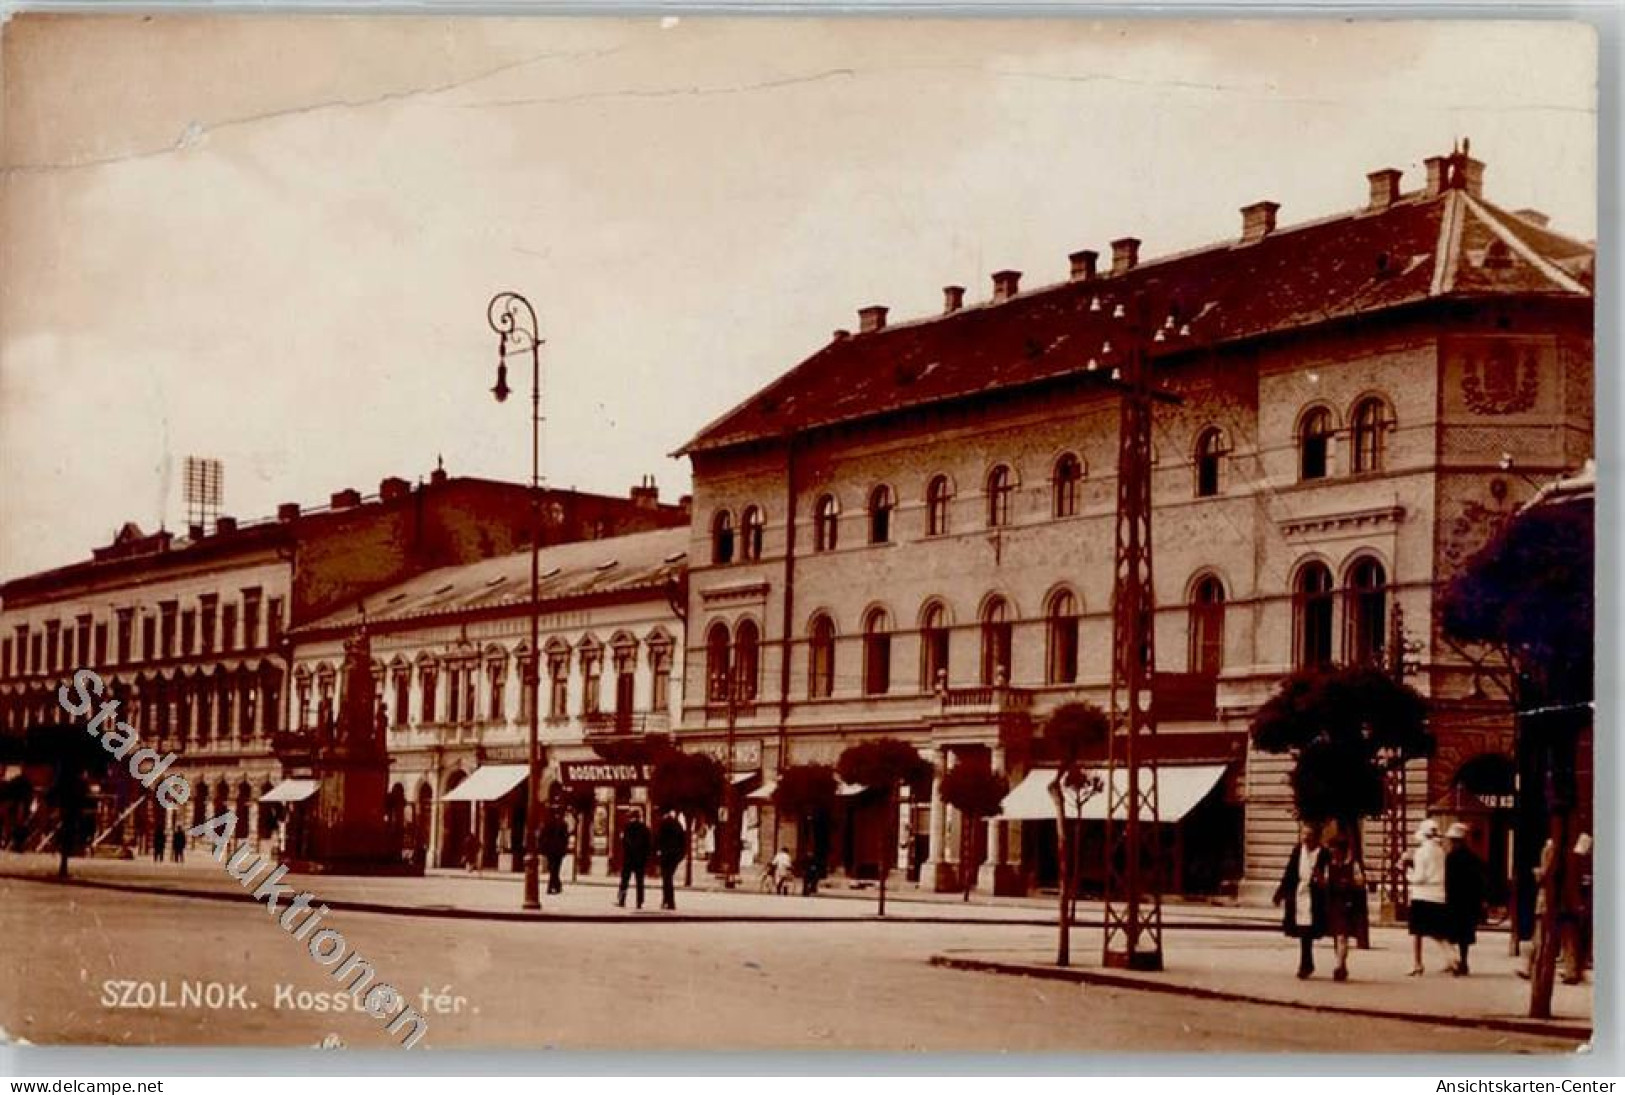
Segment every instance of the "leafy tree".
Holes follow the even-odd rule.
[[[1001,774],[993,771],[989,758],[982,754],[973,754],[951,767],[943,778],[940,794],[944,802],[958,810],[962,817],[961,835],[960,880],[964,900],[968,901],[979,864],[975,862],[976,834],[981,821],[1000,814],[1004,798],[1009,794],[1009,781]]]
[[[685,885],[692,885],[693,842],[699,825],[714,825],[726,799],[728,783],[722,762],[707,753],[686,753],[674,748],[662,752],[655,760],[650,782],[650,797],[657,810],[674,810],[686,819],[690,852],[685,858]]]
[[[1290,777],[1297,817],[1305,822],[1334,822],[1357,842],[1360,818],[1378,816],[1385,810],[1385,769],[1412,758],[1432,755],[1434,741],[1426,725],[1427,703],[1415,690],[1372,666],[1300,670],[1287,677],[1254,717],[1251,728],[1254,747],[1269,754],[1289,754],[1295,762]]]
[[[825,843],[828,821],[833,812],[838,790],[836,773],[832,766],[821,764],[800,764],[787,767],[781,771],[772,795],[773,805],[781,818],[791,818],[812,828],[811,860],[821,873],[827,851]]]
[[[837,770],[842,781],[884,791],[885,797],[885,812],[881,861],[879,867],[879,915],[884,917],[887,878],[891,859],[890,850],[896,847],[897,835],[895,831],[899,788],[905,784],[914,785],[928,782],[934,774],[934,767],[912,746],[896,738],[884,737],[851,745],[838,757]]]
[[[1595,609],[1594,501],[1591,492],[1577,491],[1530,506],[1502,527],[1450,582],[1440,604],[1446,639],[1476,646],[1498,659],[1504,670],[1492,676],[1511,702],[1517,729],[1521,785],[1518,852],[1519,893],[1529,893],[1543,827],[1557,854],[1540,883],[1545,898],[1532,963],[1530,1017],[1549,1018],[1559,943],[1556,919],[1570,864],[1566,852],[1575,842],[1573,814],[1577,792],[1575,773],[1579,737],[1593,718]]]
[[[1070,937],[1075,905],[1080,837],[1076,825],[1068,825],[1068,804],[1072,806],[1071,821],[1080,822],[1083,806],[1104,789],[1101,777],[1084,766],[1085,759],[1100,755],[1109,740],[1110,722],[1104,711],[1089,702],[1066,703],[1054,710],[1043,723],[1040,740],[1046,752],[1058,768],[1048,789],[1056,809],[1059,862],[1061,880],[1059,900],[1057,966],[1070,965]]]

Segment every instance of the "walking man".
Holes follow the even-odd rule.
[[[152,838],[154,861],[160,863],[164,861],[168,835],[165,827],[160,819],[159,823],[154,827]]]
[[[641,811],[633,809],[621,833],[621,870],[617,906],[625,907],[629,882],[635,880],[636,892],[636,907],[642,909],[645,898],[645,874],[651,846],[650,830],[643,820]]]
[[[675,871],[687,855],[687,834],[673,811],[666,810],[656,837],[657,852],[660,863],[662,882],[662,908],[666,910],[676,910],[674,880]]]
[[[562,894],[561,867],[568,850],[570,838],[569,828],[561,813],[551,809],[542,832],[541,849],[547,863],[548,873],[547,893],[552,894]]]
[[[175,863],[179,864],[184,862],[186,842],[186,835],[183,827],[178,824],[172,835],[172,858]]]

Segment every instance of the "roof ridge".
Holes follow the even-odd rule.
[[[1557,286],[1569,292],[1589,295],[1583,284],[1548,260],[1509,229],[1480,201],[1469,194],[1464,194],[1466,207],[1503,243]]]

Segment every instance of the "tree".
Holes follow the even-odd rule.
[[[891,853],[897,844],[896,823],[898,793],[901,786],[927,783],[934,774],[934,768],[914,747],[898,739],[885,737],[850,745],[840,756],[837,763],[838,774],[843,781],[883,791],[885,795],[885,811],[881,860],[879,867],[879,915],[884,917],[887,877],[890,869]]]
[[[1003,775],[993,771],[989,758],[981,754],[973,754],[953,766],[943,777],[940,793],[942,800],[960,812],[962,820],[960,868],[960,883],[965,901],[969,900],[978,863],[974,862],[977,828],[983,820],[996,816],[1002,811],[1003,801],[1009,792],[1009,782]]]
[[[1082,806],[1103,790],[1103,782],[1098,774],[1088,771],[1083,763],[1086,758],[1100,755],[1108,743],[1110,723],[1106,713],[1093,704],[1078,702],[1058,706],[1043,723],[1040,739],[1049,757],[1058,767],[1048,789],[1056,810],[1060,878],[1057,965],[1064,967],[1070,965],[1070,938],[1079,868],[1077,826],[1068,824],[1068,803],[1072,806],[1072,821],[1081,823]]]
[[[1506,668],[1498,682],[1511,702],[1517,734],[1521,786],[1517,892],[1528,893],[1543,828],[1554,849],[1553,866],[1540,881],[1542,897],[1532,965],[1530,1017],[1549,1018],[1559,945],[1557,916],[1569,866],[1567,851],[1574,845],[1573,812],[1577,795],[1575,772],[1580,734],[1591,722],[1594,690],[1594,492],[1583,489],[1555,492],[1550,499],[1530,506],[1500,528],[1447,585],[1440,608],[1446,638],[1486,649]]]
[[[781,818],[787,817],[810,826],[813,831],[809,859],[821,873],[825,865],[827,822],[833,811],[837,795],[837,777],[833,767],[821,764],[800,764],[787,767],[781,771],[772,795],[773,805]]]
[[[1254,746],[1261,752],[1290,755],[1295,763],[1290,775],[1297,818],[1310,823],[1335,822],[1359,850],[1359,820],[1379,815],[1385,810],[1384,773],[1388,765],[1432,754],[1434,741],[1427,727],[1427,702],[1413,689],[1373,666],[1299,670],[1286,678],[1253,719],[1251,733]]]
[[[685,859],[685,885],[692,885],[693,844],[698,826],[715,824],[727,794],[727,777],[722,763],[710,754],[689,753],[673,748],[662,752],[655,760],[650,782],[650,797],[657,810],[672,810],[682,815],[687,823],[690,852]]]
[[[573,784],[564,789],[561,802],[575,820],[576,844],[572,877],[579,877],[580,872],[585,869],[590,856],[591,825],[597,806],[596,788],[588,784]]]

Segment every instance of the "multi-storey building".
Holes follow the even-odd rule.
[[[1275,874],[1293,835],[1285,760],[1249,752],[1248,719],[1295,665],[1389,662],[1400,611],[1413,685],[1433,700],[1439,753],[1411,783],[1419,812],[1480,755],[1508,753],[1511,724],[1436,630],[1438,586],[1541,479],[1578,466],[1592,453],[1592,247],[1557,234],[1536,211],[1507,212],[1484,196],[1484,165],[1462,152],[1428,159],[1424,184],[1407,192],[1396,169],[1372,171],[1365,206],[1289,227],[1269,200],[1244,207],[1236,238],[1147,261],[1136,238],[1114,240],[1107,268],[1088,249],[1071,253],[1067,281],[1024,292],[1018,271],[993,274],[991,299],[972,305],[950,285],[941,315],[890,324],[885,306],[862,308],[859,323],[700,432],[685,448],[695,475],[684,737],[715,741],[732,691],[738,730],[766,743],[769,768],[832,759],[851,741],[884,733],[914,742],[941,770],[972,751],[989,755],[1016,787],[989,835],[995,874],[1018,886],[1053,877],[1053,823],[1031,744],[1034,725],[1065,700],[1109,701],[1119,402],[1111,380],[1140,316],[1154,381],[1179,399],[1154,411],[1153,492],[1161,811],[1191,890]],[[905,849],[941,881],[954,874],[956,818],[934,793],[904,806]],[[853,792],[834,849],[849,871],[870,871],[880,859],[878,801]]]
[[[294,730],[307,733],[339,709],[344,643],[365,626],[386,721],[391,770],[386,812],[408,855],[421,853],[430,865],[462,866],[473,841],[481,865],[516,870],[522,865],[529,720],[526,675],[532,663],[530,553],[524,552],[433,570],[379,592],[294,631]],[[607,869],[617,805],[645,797],[646,776],[642,763],[608,763],[595,747],[671,733],[680,700],[688,529],[672,528],[544,548],[539,559],[539,741],[545,752],[547,786],[596,786],[598,805],[582,848],[600,868]],[[300,784],[295,793],[315,794],[315,785]]]
[[[529,487],[450,475],[438,467],[425,484],[385,478],[374,497],[349,488],[335,493],[324,508],[285,503],[271,519],[243,523],[221,516],[211,529],[192,527],[184,539],[163,531],[147,536],[131,523],[88,560],[9,581],[0,587],[0,728],[9,735],[69,721],[57,702],[57,687],[79,668],[94,668],[143,740],[180,755],[174,769],[194,781],[191,808],[199,821],[212,809],[236,808],[242,836],[264,835],[252,805],[279,777],[270,737],[289,724],[289,631],[386,586],[428,569],[510,553],[528,542],[534,518]],[[687,523],[683,507],[659,504],[656,488],[645,481],[627,499],[547,489],[538,509],[546,544]],[[149,805],[115,826],[135,796],[128,789],[102,797],[98,827],[113,843],[146,843],[155,830],[186,819],[158,819]]]

